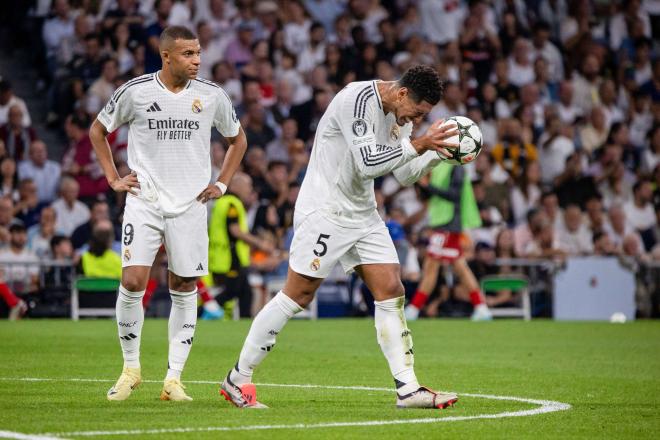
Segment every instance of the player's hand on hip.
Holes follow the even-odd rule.
[[[455,125],[444,125],[444,119],[433,123],[427,130],[424,136],[427,141],[427,150],[435,151],[441,155],[449,158],[453,156],[450,150],[459,148],[459,144],[455,142],[449,142],[448,139],[458,135],[459,132]]]
[[[196,199],[202,203],[206,203],[207,201],[220,198],[223,194],[219,187],[213,184],[209,184],[207,188],[202,191]]]
[[[110,183],[111,188],[116,192],[128,192],[134,195],[138,195],[135,190],[141,188],[135,171],[132,171],[131,173],[125,176],[115,180]]]

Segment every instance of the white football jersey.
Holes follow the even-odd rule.
[[[239,134],[240,125],[231,101],[223,89],[214,83],[200,78],[190,80],[185,88],[178,93],[173,93],[163,85],[158,72],[131,79],[117,90],[97,117],[110,133],[123,124],[129,123],[128,148],[128,166],[135,171],[140,182],[140,197],[156,203],[165,216],[174,216],[184,212],[207,186],[211,178],[210,135],[213,126],[225,137],[234,137]]]
[[[410,141],[412,122],[400,127],[393,113],[384,113],[376,81],[352,82],[335,96],[318,124],[309,164],[296,204],[296,215],[306,216],[319,209],[324,211],[332,221],[346,227],[364,227],[381,220],[377,212],[373,180],[402,166],[418,156]]]

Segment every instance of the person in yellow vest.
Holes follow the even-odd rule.
[[[223,287],[223,291],[215,298],[221,306],[226,302],[234,298],[238,298],[240,315],[243,319],[251,317],[252,293],[248,280],[248,269],[250,265],[250,245],[269,253],[273,251],[272,245],[250,233],[248,223],[245,204],[249,203],[253,192],[252,180],[247,174],[238,172],[234,176],[228,188],[228,192],[216,201],[212,211],[209,227],[209,270],[213,276],[214,284]]]
[[[492,316],[486,304],[484,295],[462,252],[461,238],[464,230],[481,226],[481,221],[470,179],[463,167],[441,163],[431,171],[429,186],[419,186],[430,198],[428,204],[428,213],[429,225],[433,230],[425,256],[422,276],[416,292],[405,310],[406,320],[414,320],[418,318],[420,310],[424,307],[437,282],[438,274],[444,262],[451,264],[462,285],[468,289],[470,301],[474,307],[472,320],[491,320]]]
[[[101,220],[94,226],[88,249],[81,255],[80,266],[83,275],[87,277],[97,277],[121,279],[121,272],[122,266],[121,257],[111,249],[114,238],[114,231],[112,223],[108,220]]]

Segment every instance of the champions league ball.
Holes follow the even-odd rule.
[[[445,161],[454,165],[464,165],[474,161],[481,151],[483,139],[481,130],[476,123],[467,117],[459,116],[453,116],[448,118],[444,121],[443,126],[449,124],[457,127],[459,134],[450,138],[446,139],[447,142],[458,143],[459,147],[455,149],[450,149],[453,153],[452,157]]]

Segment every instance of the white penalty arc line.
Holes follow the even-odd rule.
[[[124,435],[136,435],[178,433],[209,432],[244,431],[280,429],[311,429],[345,427],[361,427],[408,424],[421,424],[464,421],[483,419],[493,419],[531,416],[554,412],[568,410],[572,408],[570,404],[555,401],[524,398],[519,397],[469,393],[459,393],[459,395],[467,397],[509,401],[538,405],[538,407],[533,409],[467,416],[454,416],[407,419],[379,420],[306,424],[254,425],[240,426],[224,426],[173,428],[133,430],[98,431],[82,431],[47,433],[33,435],[18,433],[13,433],[25,437],[4,437],[8,438],[39,439],[49,439],[67,437],[82,437]],[[262,383],[256,385],[268,387],[304,388],[391,392],[391,388],[356,386],[338,386],[307,384],[276,384]],[[66,382],[115,382],[109,379],[65,378],[60,379],[52,378],[13,378],[1,377],[0,381],[51,382],[59,381]],[[189,384],[216,384],[220,381],[187,380]],[[150,380],[144,380],[148,383],[159,383],[162,381]]]

